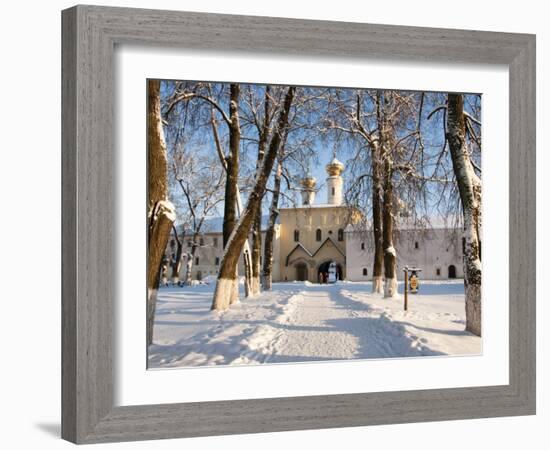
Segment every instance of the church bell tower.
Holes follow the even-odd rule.
[[[333,205],[341,205],[343,200],[343,179],[341,175],[344,169],[344,165],[339,161],[335,157],[328,165],[327,163],[326,170],[328,175],[327,182],[327,203]]]
[[[310,175],[308,175],[301,181],[302,189],[302,206],[309,206],[313,205],[315,200],[316,184],[316,179]]]

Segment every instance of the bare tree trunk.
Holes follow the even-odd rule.
[[[193,249],[187,254],[186,271],[185,279],[184,284],[189,287],[192,283],[192,274],[193,260],[194,258],[193,253]]]
[[[226,159],[227,169],[225,192],[224,214],[223,227],[223,244],[226,252],[230,236],[234,230],[237,219],[237,208],[238,186],[239,164],[240,130],[238,107],[239,109],[239,102],[240,88],[238,84],[230,84],[230,117],[229,154]],[[238,301],[238,258],[231,272],[231,303]]]
[[[260,206],[257,211],[254,220],[252,228],[252,240],[251,263],[250,269],[251,273],[250,295],[257,295],[260,291],[260,277],[261,267],[260,263],[261,255],[261,223],[262,219],[261,200],[260,201]],[[259,166],[261,163],[259,154],[258,161]]]
[[[153,329],[161,266],[162,258],[165,252],[171,229],[175,219],[175,213],[173,205],[167,199],[168,187],[166,146],[162,126],[160,102],[160,80],[149,80],[147,121],[148,120],[148,248],[147,275],[147,344],[150,345],[153,341]]]
[[[272,286],[273,254],[273,243],[275,231],[275,226],[278,215],[279,214],[278,205],[281,183],[282,169],[282,164],[279,159],[274,179],[273,195],[270,207],[270,211],[267,231],[265,236],[264,249],[263,274],[263,290],[271,290]]]
[[[192,271],[195,259],[196,252],[197,246],[198,248],[199,232],[194,232],[192,239],[191,250],[188,254],[188,257],[186,265],[186,272],[185,285],[190,286],[192,283]]]
[[[252,284],[252,265],[251,252],[249,243],[249,239],[246,239],[243,248],[242,256],[244,272],[244,293],[245,297],[250,297],[252,290],[251,286]],[[239,217],[242,213],[242,200],[239,191],[237,197],[237,210]],[[238,296],[232,298],[232,304],[238,300]],[[235,276],[238,281],[238,267],[236,267],[236,272]],[[237,292],[238,290],[238,282],[237,284]]]
[[[296,87],[289,87],[284,101],[284,105],[279,115],[276,131],[272,137],[268,151],[264,158],[262,166],[256,177],[253,189],[249,196],[246,207],[236,228],[229,239],[221,263],[212,305],[212,309],[221,310],[226,309],[230,305],[231,295],[235,283],[234,270],[258,209],[261,205],[261,200],[265,190],[268,178],[270,174],[282,140],[282,135],[288,124],[288,118]]]
[[[391,158],[386,157],[384,163],[384,183],[383,206],[383,237],[384,259],[384,272],[385,278],[384,297],[394,297],[397,293],[396,253],[393,243],[393,179],[392,181],[393,171]]]
[[[237,221],[237,206],[238,186],[239,164],[240,129],[238,109],[239,101],[240,89],[238,84],[230,84],[230,124],[229,153],[226,158],[227,170],[225,194],[223,230],[223,244],[225,248]]]
[[[169,261],[165,254],[164,254],[161,261],[161,265],[160,276],[161,280],[160,281],[160,285],[165,286],[169,285],[168,284],[168,265]]]
[[[252,232],[252,265],[251,270],[252,274],[251,283],[251,295],[257,295],[260,291],[260,279],[261,265],[260,261],[261,257],[261,221],[262,217],[261,204],[253,223]]]
[[[481,181],[475,172],[471,161],[466,141],[466,126],[463,105],[463,96],[459,94],[448,94],[447,135],[454,173],[458,186],[462,206],[464,227],[463,233],[464,243],[464,253],[463,257],[464,271],[466,322],[466,330],[481,337],[481,286],[482,272],[480,254],[480,245],[479,234],[481,226]]]
[[[214,141],[220,161],[226,173],[226,193],[228,190],[228,175],[230,171],[229,166],[229,158],[224,157],[224,155],[220,140],[213,109],[211,111],[211,123]],[[243,261],[243,265],[245,269],[245,297],[249,296],[252,275],[251,272],[251,264],[249,246],[248,240],[244,244]],[[236,215],[240,215],[242,212],[242,202],[240,193],[237,185],[236,196]],[[235,273],[236,284],[233,290],[234,294],[231,302],[233,303],[238,300],[238,267],[237,265]],[[226,223],[224,219],[224,248],[226,244],[226,240],[231,235],[230,231],[226,236]],[[237,176],[233,175],[233,179],[238,179],[238,169],[237,171]],[[230,142],[230,146],[234,142]],[[225,199],[227,203],[227,195]],[[227,225],[229,226],[229,221]]]
[[[384,251],[382,229],[383,231],[382,206],[382,188],[380,150],[378,143],[375,143],[372,147],[372,202],[373,226],[374,248],[373,275],[373,293],[383,293],[383,288]]]
[[[393,180],[393,156],[391,150],[393,143],[393,124],[388,120],[387,111],[389,100],[385,94],[381,95],[379,90],[377,96],[377,117],[379,133],[381,158],[380,166],[382,170],[383,189],[382,212],[383,231],[382,234],[382,245],[384,253],[384,274],[385,278],[384,295],[385,298],[394,297],[397,293],[396,252],[393,243],[393,230],[394,226],[393,211],[394,207]]]
[[[253,286],[252,263],[252,259],[250,255],[250,250],[245,248],[242,253],[244,273],[245,274],[244,283],[244,294],[245,298],[248,297],[253,296]],[[238,272],[236,276],[238,279]]]
[[[261,231],[262,213],[261,202],[257,212],[254,221],[252,229],[252,276],[251,283],[252,295],[257,295],[260,291],[261,257]],[[269,113],[271,101],[270,87],[266,85],[266,89],[264,99],[264,111],[263,124],[259,133],[258,152],[256,170],[260,169],[265,153],[265,149],[269,134]]]
[[[176,227],[173,224],[172,229],[176,245],[176,249],[175,256],[171,261],[172,279],[172,284],[179,284],[179,274],[181,269],[183,249],[183,244],[182,240],[178,236]]]

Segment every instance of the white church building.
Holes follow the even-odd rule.
[[[447,227],[443,224],[427,225],[403,220],[396,226],[397,230],[394,239],[394,246],[396,250],[398,279],[402,278],[403,274],[402,270],[405,266],[421,268],[420,278],[424,279],[437,280],[463,278],[462,243],[462,233],[460,228]],[[371,230],[366,231],[350,225],[346,230],[346,248],[347,280],[352,281],[359,281],[372,280],[372,267],[374,256],[373,234]]]
[[[319,282],[330,263],[336,264],[339,278],[351,281],[371,281],[374,252],[372,231],[363,225],[361,214],[357,209],[346,205],[343,200],[343,179],[344,165],[335,159],[326,166],[327,176],[327,196],[325,204],[315,202],[316,180],[312,177],[306,177],[302,182],[302,206],[280,208],[279,220],[275,230],[274,242],[273,281],[302,281]],[[412,266],[421,268],[420,279],[441,280],[463,277],[462,248],[462,234],[460,228],[448,226],[439,222],[428,224],[401,217],[395,227],[394,246],[396,250],[398,277],[402,277],[402,267]],[[221,220],[212,220],[208,229],[201,238],[200,245],[196,251],[192,274],[193,280],[216,276],[223,252]],[[173,242],[168,242],[167,257],[173,255]],[[265,224],[262,224],[262,247],[265,235]],[[190,238],[185,238],[186,246],[190,248]],[[181,272],[185,271],[186,265],[184,260]],[[186,274],[180,273],[179,278],[184,279]],[[239,271],[243,273],[241,261]]]

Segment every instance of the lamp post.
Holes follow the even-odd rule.
[[[414,275],[415,278],[411,280],[411,287],[412,291],[411,292],[416,294],[418,291],[418,280],[416,274],[422,271],[422,269],[415,267],[410,267],[406,266],[403,268],[404,276],[404,311],[408,311],[408,301],[409,279],[409,274],[408,276],[409,270],[412,274],[411,277]]]
[[[408,268],[406,267],[403,269],[404,273],[404,311],[407,311],[408,307]]]

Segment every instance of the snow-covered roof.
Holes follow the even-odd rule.
[[[451,218],[447,218],[439,216],[433,216],[420,218],[408,217],[401,217],[400,215],[397,219],[395,224],[396,228],[402,230],[425,229],[452,229],[461,227],[462,223]]]
[[[302,205],[298,206],[286,207],[281,207],[280,210],[305,209],[328,208],[349,208],[349,206],[347,205],[338,205],[326,203],[321,203],[323,204]]]
[[[223,217],[214,217],[205,220],[201,229],[202,233],[221,233],[223,230]],[[269,215],[262,215],[262,222],[261,227],[262,231],[266,231],[268,227]],[[276,223],[279,223],[278,219]]]
[[[295,251],[300,250],[304,251],[309,257],[314,257],[322,248],[331,243],[340,254],[345,257],[345,255],[340,248],[331,237],[327,237],[319,246],[314,252],[310,252],[302,243],[298,243],[289,253],[286,258],[285,265],[288,266],[289,262],[291,256]]]
[[[409,217],[397,217],[395,224],[395,229],[400,231],[411,230],[436,229],[454,229],[462,227],[462,223],[449,218],[445,218],[440,216],[434,216],[432,217],[419,218]],[[372,227],[371,221],[354,224],[348,224],[344,231],[348,233],[357,232],[362,232]]]

